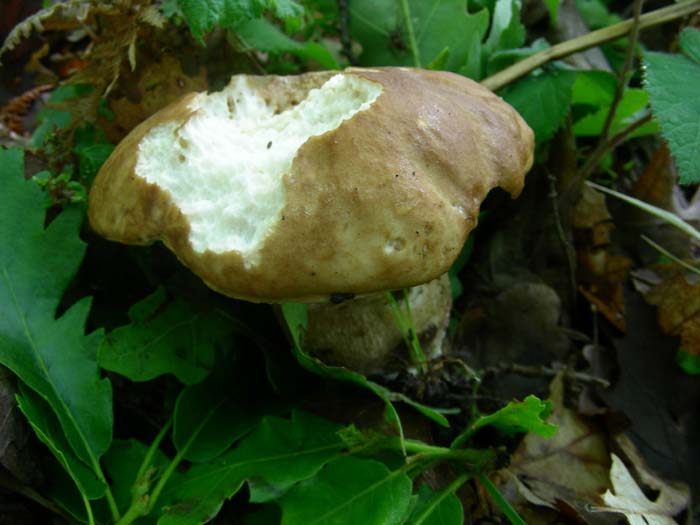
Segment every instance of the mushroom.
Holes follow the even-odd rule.
[[[107,238],[130,244],[147,244],[160,240],[207,285],[227,296],[258,302],[328,302],[416,286],[437,279],[447,271],[476,223],[481,201],[492,188],[500,186],[516,198],[532,163],[533,133],[516,111],[489,90],[458,74],[407,68],[350,68],[343,71],[315,72],[293,77],[236,75],[222,92],[190,94],[153,115],[133,130],[118,146],[100,170],[89,195],[89,219],[93,229]]]

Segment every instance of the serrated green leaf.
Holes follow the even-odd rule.
[[[79,146],[73,150],[78,158],[79,176],[88,181],[92,181],[102,165],[113,151],[116,146],[106,143]]]
[[[406,523],[408,525],[462,525],[464,522],[464,513],[462,505],[458,497],[452,491],[442,492],[444,491],[435,492],[427,484],[422,484],[418,491],[418,499]]]
[[[107,488],[83,462],[79,460],[71,448],[62,431],[59,423],[50,406],[35,392],[25,387],[20,382],[20,393],[17,397],[18,406],[29,422],[39,438],[51,451],[66,472],[74,482],[80,493],[89,500],[97,499],[103,496]]]
[[[271,53],[289,53],[307,59],[314,60],[326,69],[339,69],[339,65],[331,53],[319,44],[309,41],[302,43],[295,40],[286,35],[275,26],[266,20],[262,19],[255,19],[235,25],[236,33],[242,42],[251,48]]]
[[[257,426],[262,418],[276,408],[267,398],[261,384],[265,384],[265,379],[250,373],[256,368],[249,363],[237,362],[232,366],[217,366],[211,376],[201,383],[184,389],[177,400],[174,415],[173,441],[177,449],[185,459],[200,463],[210,461],[229,448],[231,444]]]
[[[471,60],[479,61],[481,42],[488,26],[488,13],[485,9],[473,14],[468,13],[463,0],[407,0],[408,16],[414,32],[419,64],[425,66],[441,54],[444,49],[449,49],[449,54],[443,66],[446,70],[457,71]],[[409,40],[406,20],[400,1],[378,2],[374,0],[349,0],[350,26],[352,37],[363,47],[358,59],[361,66],[411,66],[415,64]]]
[[[653,52],[649,52],[644,54],[645,78],[645,86],[648,92],[653,112],[660,125],[663,136],[667,140],[679,171],[679,177],[682,184],[700,183],[700,98],[697,93],[700,82],[700,64],[682,56]]]
[[[303,15],[303,7],[292,0],[178,0],[181,11],[194,37],[201,42],[205,33],[217,26],[227,29],[232,29],[238,24],[245,20],[257,18],[267,11],[277,18],[283,18],[297,17]]]
[[[340,457],[327,464],[325,468],[315,476],[301,483],[281,499],[279,503],[282,509],[282,525],[338,525],[368,523],[375,525],[398,525],[404,516],[410,502],[412,482],[401,470],[391,471],[383,464],[377,461],[350,457]]]
[[[543,143],[550,139],[559,128],[570,108],[573,87],[576,76],[575,71],[553,70],[539,75],[531,75],[502,90],[501,96],[516,109],[534,131],[537,143]]]
[[[544,421],[549,414],[551,402],[543,401],[531,394],[522,401],[512,401],[499,410],[489,415],[480,417],[470,426],[474,431],[486,426],[492,426],[507,434],[533,432],[544,437],[552,437],[557,431],[557,426]]]
[[[682,52],[689,58],[695,62],[700,64],[700,30],[689,27],[682,31],[679,37],[679,41]]]
[[[176,299],[168,302],[164,292],[159,289],[132,307],[128,314],[133,323],[118,328],[106,335],[98,350],[98,362],[102,368],[125,376],[134,381],[147,381],[164,374],[173,374],[182,382],[189,385],[197,383],[206,377],[214,364],[218,348],[227,340],[233,329],[227,318],[215,312],[198,309],[186,300]]]
[[[136,484],[144,481],[135,479],[149,450],[148,446],[134,439],[128,440],[115,440],[103,457],[103,463],[110,480],[113,494],[118,507],[121,511],[125,511],[131,503],[133,496],[132,490]],[[150,467],[156,469],[164,467],[170,460],[158,449],[153,456]],[[156,472],[152,472],[150,476],[155,477]]]
[[[158,521],[159,525],[190,525],[204,523],[217,513],[224,500],[233,496],[247,479],[250,486],[251,502],[265,502],[275,499],[283,494],[296,483],[313,475],[326,463],[341,453],[345,445],[336,432],[340,429],[337,425],[302,412],[293,412],[291,421],[271,416],[264,418],[256,430],[244,439],[230,452],[208,464],[195,466],[185,473],[175,476],[165,489],[162,500],[166,506],[165,513]]]
[[[112,409],[111,386],[108,380],[100,378],[96,361],[96,349],[103,336],[100,331],[85,336],[85,321],[91,304],[88,297],[72,305],[59,319],[54,317],[63,292],[78,269],[86,247],[78,235],[83,213],[80,209],[66,209],[44,230],[44,194],[33,181],[25,181],[22,152],[18,150],[0,150],[0,179],[4,185],[0,196],[0,240],[0,312],[0,362],[13,371],[27,385],[47,401],[57,416],[64,433],[77,456],[95,471],[99,471],[98,459],[110,445],[112,428]]]

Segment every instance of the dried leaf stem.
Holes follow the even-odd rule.
[[[558,44],[533,55],[481,81],[482,85],[495,91],[547,63],[619,38],[629,34],[634,24],[634,18],[619,23]],[[700,0],[687,0],[670,6],[649,12],[639,17],[638,29],[642,30],[693,14],[700,11]]]

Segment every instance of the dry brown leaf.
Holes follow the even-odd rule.
[[[642,464],[635,464],[635,468],[642,482],[650,488],[658,492],[656,499],[652,501],[643,492],[623,461],[616,454],[611,454],[612,464],[610,475],[614,490],[608,490],[603,496],[605,507],[601,506],[592,508],[597,512],[610,512],[621,513],[625,515],[630,525],[678,525],[672,517],[684,511],[689,502],[689,493],[687,487],[682,484],[673,484],[665,482],[651,472]]]
[[[581,198],[575,207],[572,219],[579,263],[578,272],[579,289],[582,294],[606,319],[621,331],[625,331],[626,327],[624,315],[624,299],[623,286],[627,278],[632,262],[625,257],[612,253],[611,233],[614,228],[603,194],[588,186],[584,186]]]
[[[526,436],[513,456],[508,472],[518,494],[531,504],[562,510],[562,508],[573,509],[580,514],[585,514],[588,505],[600,502],[600,496],[610,486],[608,476],[610,461],[605,434],[592,423],[564,405],[564,382],[561,373],[551,384],[550,397],[552,404],[552,412],[548,421],[558,426],[557,434],[550,440],[531,433]]]
[[[692,355],[700,356],[700,282],[690,282],[682,273],[677,273],[656,285],[644,296],[647,302],[658,307],[657,318],[660,326],[666,335],[681,336],[681,348],[686,352]]]

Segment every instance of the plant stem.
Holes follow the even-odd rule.
[[[413,26],[410,14],[410,10],[408,4],[408,0],[401,0],[401,7],[403,12],[404,20],[407,30],[409,40],[409,44],[413,60],[414,67],[418,68],[422,67],[420,57],[419,51],[416,40]]]
[[[135,480],[136,481],[140,480],[145,474],[148,469],[151,465],[153,458],[161,443],[167,434],[173,423],[173,418],[171,417],[162,428],[157,435],[151,444],[136,475]]]
[[[670,259],[677,264],[690,271],[697,274],[700,274],[700,270],[694,266],[677,257],[645,235],[641,235],[642,240],[643,240],[651,246],[662,254]]]
[[[478,474],[478,479],[484,486],[490,495],[503,511],[506,516],[513,525],[527,525],[521,516],[517,512],[508,502],[488,478],[482,474]]]
[[[412,525],[422,525],[426,519],[430,516],[437,506],[447,497],[455,492],[465,483],[471,478],[471,474],[465,473],[456,478],[449,486],[442,490],[434,496],[424,510],[420,514],[416,516],[412,522]]]
[[[612,138],[601,141],[591,154],[588,157],[586,161],[578,171],[577,177],[573,180],[579,181],[587,179],[605,155],[616,147],[621,143],[638,128],[652,120],[652,114],[648,111],[645,115],[634,121],[614,135]],[[569,183],[569,188],[573,185]]]
[[[630,33],[630,39],[626,51],[623,67],[620,72],[614,95],[603,126],[599,141],[599,145],[603,144],[607,139],[618,107],[628,83],[628,75],[633,63],[639,32],[639,19],[641,15],[643,0],[634,0],[633,24]]]
[[[494,91],[495,91],[547,63],[619,38],[629,33],[635,22],[631,19],[589,33],[553,46],[523,60],[481,81],[481,84]],[[700,10],[700,0],[688,0],[641,15],[638,22],[639,31],[690,15]]]
[[[602,192],[615,197],[655,216],[674,227],[682,231],[696,240],[700,240],[700,232],[691,225],[679,217],[672,213],[652,205],[640,200],[591,182],[586,180],[586,184]]]

